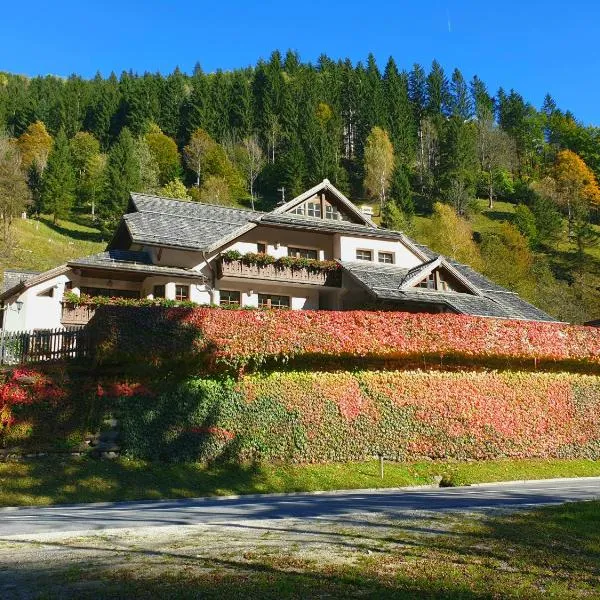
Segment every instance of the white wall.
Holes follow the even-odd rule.
[[[60,275],[23,291],[19,296],[14,296],[5,301],[4,329],[8,331],[14,331],[38,329],[50,329],[62,327],[61,320],[61,302],[64,291],[64,285],[68,278],[64,275]],[[43,297],[37,295],[50,288],[54,288],[53,297]],[[23,303],[21,309],[17,310],[17,300]]]
[[[310,309],[314,310],[319,308],[319,290],[313,288],[309,289],[271,284],[249,280],[242,282],[219,282],[219,287],[224,290],[241,291],[241,306],[258,307],[258,294],[269,294],[286,296],[290,297],[291,308],[296,310],[303,309]],[[219,304],[220,298],[218,289],[215,294],[215,304]]]
[[[356,249],[372,250],[373,254],[373,262],[378,262],[377,251],[393,252],[395,257],[394,265],[404,268],[411,268],[424,262],[417,257],[403,244],[396,240],[388,240],[377,238],[362,238],[339,235],[336,247],[339,258],[343,261],[356,261]]]

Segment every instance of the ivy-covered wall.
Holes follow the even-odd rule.
[[[269,460],[302,462],[358,460],[380,454],[399,460],[422,458],[487,459],[502,457],[600,457],[600,330],[556,324],[524,323],[448,315],[414,315],[359,312],[337,313],[103,307],[110,311],[96,324],[98,362],[85,368],[66,365],[35,371],[19,369],[7,373],[0,387],[0,448],[31,449],[76,448],[111,415],[119,420],[121,449],[131,456],[156,460]]]
[[[308,462],[360,460],[380,453],[389,458],[403,460],[419,458],[489,459],[503,457],[584,457],[600,459],[600,377],[565,373],[415,371],[293,372],[247,375],[238,380],[196,378],[185,381],[176,389],[153,396],[132,396],[119,401],[124,446],[127,452],[137,457],[168,460],[231,458],[238,460],[272,460]]]

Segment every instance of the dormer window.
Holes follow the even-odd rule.
[[[335,220],[340,220],[340,213],[337,207],[333,206],[330,204],[326,204],[325,209],[325,217],[326,219]]]
[[[306,211],[307,216],[317,218],[321,218],[321,206],[319,202],[307,202],[306,206],[307,212]]]
[[[432,290],[436,290],[436,281],[435,272],[432,272],[428,275],[429,276],[417,284],[415,287],[423,288]]]
[[[301,204],[289,212],[291,212],[291,214],[304,215],[305,213],[303,204]]]

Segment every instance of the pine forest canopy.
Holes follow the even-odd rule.
[[[573,246],[581,273],[588,251],[598,242],[598,209],[600,205],[600,129],[580,123],[570,112],[559,109],[549,94],[538,110],[515,90],[491,92],[477,75],[467,82],[458,68],[448,75],[436,60],[427,69],[417,64],[402,72],[392,57],[381,71],[373,55],[358,63],[321,56],[316,64],[302,62],[296,53],[274,51],[269,59],[243,69],[205,74],[198,64],[190,76],[177,69],[169,75],[124,73],[86,80],[74,74],[66,79],[50,76],[28,77],[0,72],[0,131],[5,142],[18,148],[21,168],[30,191],[26,193],[16,184],[13,152],[4,153],[11,168],[0,166],[0,199],[9,196],[1,190],[20,189],[20,203],[12,201],[3,214],[13,214],[28,203],[32,212],[44,212],[60,219],[73,212],[90,212],[108,234],[126,207],[129,191],[141,191],[210,202],[234,203],[265,208],[279,200],[282,187],[288,199],[326,177],[354,199],[368,198],[378,203],[383,226],[410,229],[414,212],[454,221],[436,202],[453,207],[462,231],[475,197],[486,198],[490,209],[498,199],[520,205],[507,239],[529,252],[539,252],[562,241]],[[496,240],[477,240],[476,252],[500,248]],[[472,251],[468,223],[465,242]],[[449,251],[440,240],[439,251]]]

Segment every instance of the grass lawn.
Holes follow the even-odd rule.
[[[392,487],[432,484],[442,478],[442,485],[465,485],[479,482],[566,477],[600,476],[600,461],[578,460],[505,460],[482,462],[458,463],[446,462],[384,463],[384,479],[380,478],[378,461],[339,464],[289,465],[206,466],[198,463],[167,464],[161,463],[150,463],[122,458],[113,461],[82,458],[63,459],[48,458],[19,462],[0,463],[0,505],[37,505],[86,502],[195,497],[199,496]]]
[[[364,515],[338,520],[285,519],[278,521],[254,521],[236,526],[194,526],[106,532],[90,537],[52,537],[27,541],[0,540],[0,591],[8,589],[8,598],[42,598],[117,599],[136,598],[229,599],[332,598],[406,599],[439,598],[455,600],[600,598],[600,502],[580,502],[515,513],[434,514],[430,513],[375,518]]]
[[[57,224],[53,224],[51,217],[42,217],[39,221],[34,219],[17,219],[14,224],[13,235],[16,245],[11,256],[1,257],[0,262],[1,269],[9,268],[38,271],[43,271],[57,266],[70,259],[96,253],[105,250],[107,241],[103,240],[99,231],[86,225],[68,221],[59,220]]]

